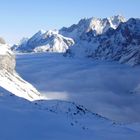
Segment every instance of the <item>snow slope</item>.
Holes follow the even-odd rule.
[[[116,29],[121,22],[125,22],[126,21],[125,18],[119,15],[116,16],[115,16],[108,18],[100,19],[102,18],[93,18],[95,17],[82,19],[77,23],[79,24],[74,24],[71,26],[67,28],[68,27],[64,27],[59,31],[60,33],[61,34],[68,37],[73,38],[77,43],[79,40],[83,40],[86,39],[86,35],[89,35],[87,34],[91,32],[94,34],[92,34],[93,36],[91,37],[97,36],[97,35],[105,33],[109,28],[111,28]]]
[[[99,43],[99,45],[93,54],[90,55],[98,59],[105,59],[118,61],[121,63],[125,63],[133,66],[136,65],[140,64],[140,19],[136,19],[132,18],[127,21],[128,22],[123,23],[122,22],[116,30],[109,29],[105,34],[104,34],[98,37],[97,39]]]
[[[127,21],[125,21],[122,17],[118,16],[116,16],[109,19],[98,19],[94,18],[81,20],[79,23],[68,28],[63,28],[59,31],[64,35],[69,36],[75,39],[75,45],[69,49],[66,53],[66,56],[85,57],[91,57],[95,59],[105,60],[118,61],[122,63],[128,64],[132,66],[139,65],[140,63],[140,29],[140,19],[138,19],[132,18]]]
[[[28,39],[24,39],[24,42],[23,40],[20,44],[16,45],[15,45],[11,48],[15,51],[22,52],[57,52],[59,53],[66,52],[66,51],[69,47],[74,45],[74,43],[73,39],[69,38],[67,38],[59,34],[58,31],[54,31],[50,30],[45,32],[45,31],[40,30],[39,32],[38,32],[30,38]]]
[[[21,76],[25,79],[34,85],[42,94],[46,95],[49,100],[54,99],[70,101],[83,105],[88,109],[101,115],[111,119],[123,122],[140,122],[139,114],[140,116],[140,94],[133,92],[140,82],[140,78],[139,77],[140,73],[139,66],[135,67],[124,65],[119,64],[116,62],[110,62],[99,60],[94,61],[90,58],[64,57],[60,54],[48,54],[43,53],[39,54],[31,54],[17,55],[17,65],[16,69]]]
[[[20,52],[59,52],[57,53],[67,52],[67,50],[73,46],[75,46],[74,45],[76,41],[76,47],[77,45],[80,46],[85,44],[81,43],[80,45],[80,42],[86,40],[86,45],[90,45],[89,40],[89,39],[93,38],[98,35],[104,33],[110,28],[116,29],[121,22],[125,22],[125,18],[124,17],[117,15],[119,16],[115,16],[108,18],[101,19],[97,18],[93,18],[85,19],[80,20],[78,24],[75,24],[68,28],[64,27],[58,31],[53,31],[51,30],[47,31],[43,31],[41,30],[34,35],[30,38],[24,39],[18,44],[13,46],[12,49],[12,50]]]
[[[4,71],[0,71],[0,86],[4,88],[12,93],[17,96],[20,97],[27,99],[31,101],[36,100],[38,100],[42,98],[39,92],[30,84],[21,78],[18,74],[14,72],[15,73],[9,73],[8,71],[2,70]]]
[[[4,88],[14,94],[18,96],[32,101],[33,100],[41,99],[41,96],[39,92],[30,84],[21,78],[15,71],[15,59],[14,55],[10,50],[7,44],[0,44],[0,86]]]
[[[14,96],[2,88],[0,86],[0,113],[1,111],[0,120],[0,136],[2,140],[12,140],[10,139],[19,140],[32,140],[30,139],[39,140],[44,140],[48,139],[55,140],[66,140],[64,139],[71,140],[91,140],[95,139],[102,140],[119,140],[117,139],[124,140],[124,139],[131,140],[138,140],[140,136],[139,124],[135,124],[123,125],[115,124],[108,120],[90,112],[83,107],[73,104],[75,103],[56,101],[46,101],[30,102],[21,98]]]

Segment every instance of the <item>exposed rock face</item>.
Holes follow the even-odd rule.
[[[140,19],[129,19],[127,22],[123,23],[121,23],[119,27],[115,30],[111,29],[109,30],[104,34],[98,37],[97,40],[99,43],[99,45],[93,54],[93,58],[94,57],[98,59],[105,59],[118,61],[121,63],[126,63],[130,65],[136,65],[140,64]]]
[[[84,19],[80,20],[78,24],[75,24],[69,27],[68,28],[64,27],[59,31],[60,33],[61,34],[65,36],[70,37],[75,40],[75,45],[67,50],[66,55],[71,55],[80,57],[81,56],[87,57],[91,56],[91,55],[95,50],[98,46],[100,42],[97,42],[96,39],[98,36],[103,34],[107,32],[110,28],[115,30],[120,24],[126,21],[125,18],[119,15],[117,16],[113,16],[109,18],[102,18],[104,19],[98,18],[94,18]]]
[[[0,38],[0,44],[6,44],[5,40],[1,37]]]
[[[93,37],[98,35],[104,33],[110,28],[116,29],[119,25],[121,22],[125,22],[126,21],[125,18],[119,15],[118,16],[114,16],[109,18],[102,18],[104,19],[98,18],[94,18],[94,17],[86,19],[87,18],[80,20],[78,24],[74,24],[71,26],[67,28],[68,27],[64,27],[59,31],[60,33],[61,34],[65,36],[73,38],[77,43],[80,40],[78,39],[83,40],[87,39],[88,35],[92,33],[92,36],[89,37]]]
[[[121,63],[123,63],[134,66],[140,64],[140,19],[136,19],[132,18],[125,22],[124,18],[119,16],[116,16],[111,18],[105,19],[98,19],[94,18],[81,20],[79,23],[68,28],[63,28],[59,31],[64,35],[73,37],[76,41],[76,44],[67,51],[68,53],[67,55],[72,54],[70,55],[93,57],[94,59],[109,60],[117,61]]]
[[[0,70],[6,70],[11,73],[15,72],[14,71],[16,62],[15,61],[15,57],[8,47],[8,45],[4,44],[0,44]]]
[[[15,65],[15,61],[14,56],[13,56],[10,54],[6,55],[1,55],[0,58],[0,70],[1,70],[5,69],[11,73],[14,71]]]

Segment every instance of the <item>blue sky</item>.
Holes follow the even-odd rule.
[[[0,0],[0,19],[1,17],[0,24],[0,36],[4,37],[8,43],[16,43],[23,37],[30,36],[36,32],[40,29],[45,29],[43,30],[52,29],[58,29],[62,27],[63,26],[68,26],[74,23],[77,23],[81,18],[88,17],[109,17],[113,15],[121,14],[127,18],[131,17],[135,17],[140,18],[140,0]]]

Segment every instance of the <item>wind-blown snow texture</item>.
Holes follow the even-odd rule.
[[[76,56],[80,56],[82,55],[98,59],[113,60],[118,61],[121,63],[125,63],[134,66],[134,65],[138,65],[140,62],[140,19],[135,19],[133,18],[126,21],[122,17],[118,16],[111,19],[113,19],[114,20],[106,19],[100,20],[100,22],[96,19],[81,20],[76,26],[73,27],[76,27],[72,29],[73,26],[72,26],[68,28],[63,28],[61,32],[61,29],[60,32],[64,35],[74,38],[77,42],[74,47],[70,48],[68,52]],[[76,30],[76,35],[79,38],[75,38],[75,36],[72,37],[72,36]],[[87,25],[88,26],[83,26],[83,25]],[[113,23],[115,24],[113,27]],[[86,22],[89,21],[91,22]],[[91,24],[86,24],[89,23]]]
[[[116,29],[119,25],[121,22],[125,22],[125,18],[121,16],[113,16],[113,17],[101,19],[99,18],[93,18],[85,19],[87,18],[80,20],[78,24],[75,24],[70,27],[66,28],[67,27],[63,27],[59,32],[65,36],[69,37],[74,38],[75,41],[77,42],[82,39],[86,39],[86,36],[88,36],[88,34],[92,32],[92,36],[97,36],[97,35],[105,33],[109,28],[111,28]]]

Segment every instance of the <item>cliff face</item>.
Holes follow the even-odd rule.
[[[15,68],[15,59],[14,55],[8,53],[4,55],[0,55],[0,70],[6,70],[11,73],[13,73]]]
[[[1,37],[0,40],[0,70],[6,70],[11,73],[15,72],[14,71],[16,62],[15,61],[15,56],[14,55],[10,50],[7,44],[5,44],[5,42]]]
[[[116,30],[111,29],[106,32],[106,33],[102,35],[97,38],[99,45],[93,54],[93,58],[94,57],[98,59],[102,59],[120,61],[118,62],[128,64],[133,66],[138,65],[140,64],[140,19],[136,19],[132,18],[127,21],[128,22],[123,23],[122,22]]]

